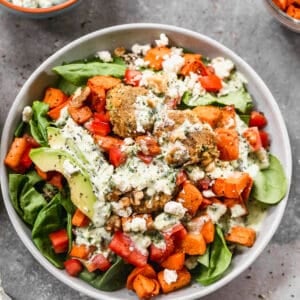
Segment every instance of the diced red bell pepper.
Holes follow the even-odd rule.
[[[108,122],[108,123],[110,122],[110,118],[108,113],[100,112],[96,112],[95,114],[94,112],[93,118],[96,120],[104,122]]]
[[[187,180],[187,176],[186,172],[182,169],[177,173],[176,178],[176,186],[180,186],[181,185]]]
[[[32,165],[32,161],[29,155],[30,151],[32,148],[32,146],[30,145],[28,145],[25,151],[24,151],[20,160],[20,165],[23,167],[27,170]]]
[[[182,241],[187,234],[187,232],[184,226],[180,223],[178,224],[176,224],[171,228],[164,232],[165,235],[172,237],[175,242],[176,243]]]
[[[138,86],[142,78],[142,74],[141,72],[137,70],[133,70],[127,69],[125,72],[124,78],[124,82],[129,85]]]
[[[262,144],[258,128],[256,127],[250,127],[245,131],[244,131],[243,135],[246,139],[248,142],[250,146],[252,151],[257,151],[262,148]]]
[[[199,77],[199,80],[202,86],[206,91],[211,92],[217,92],[221,90],[222,86],[222,82],[220,78],[217,75],[213,74],[207,74],[209,75]]]
[[[74,276],[74,277],[78,276],[81,271],[82,271],[83,267],[80,261],[76,259],[70,258],[72,259],[69,259],[64,262],[64,266],[66,270],[66,271],[70,276]]]
[[[109,149],[109,160],[111,164],[115,167],[119,167],[121,165],[126,161],[127,157],[126,153],[122,152],[120,148],[118,147],[113,147]]]
[[[147,264],[148,255],[145,255],[138,250],[135,246],[133,242],[130,237],[119,231],[114,234],[114,235],[109,245],[109,248],[115,253],[121,257],[129,263],[139,267],[143,266]]]
[[[92,259],[87,265],[87,268],[89,272],[92,272],[98,269],[104,272],[105,271],[109,269],[111,267],[111,263],[109,261],[103,254],[99,253],[100,254],[95,255]]]
[[[249,125],[251,127],[258,127],[260,129],[266,126],[267,124],[267,120],[265,116],[262,112],[254,111],[252,111],[250,116]]]
[[[145,164],[150,164],[152,162],[153,158],[154,157],[150,155],[146,155],[141,152],[140,153],[139,151],[138,156]]]
[[[270,145],[270,140],[269,135],[266,131],[262,130],[260,130],[259,133],[262,145],[264,148],[268,148]]]
[[[93,120],[85,124],[85,127],[93,134],[103,136],[107,136],[110,132],[111,130],[109,122],[105,122],[97,119],[93,119]]]
[[[156,246],[153,244],[151,244],[150,249],[150,260],[155,262],[160,263],[163,261],[173,253],[175,249],[174,241],[172,237],[167,235],[164,235],[165,245],[165,247],[161,248]]]
[[[207,177],[204,178],[199,180],[198,179],[197,186],[200,190],[200,191],[204,190],[208,190],[210,187],[211,180]]]
[[[55,253],[59,254],[60,253],[64,253],[68,251],[69,240],[67,230],[65,229],[62,229],[58,230],[49,234],[49,238],[52,244],[53,249]]]

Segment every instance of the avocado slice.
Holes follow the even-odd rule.
[[[69,185],[71,194],[71,199],[74,205],[82,211],[86,215],[91,219],[93,218],[94,210],[94,204],[96,199],[91,182],[88,176],[80,167],[74,158],[64,150],[55,149],[44,147],[33,149],[30,152],[30,157],[35,164],[44,172],[52,171],[56,171],[61,173],[66,179]],[[64,164],[67,160],[72,166],[78,167],[78,171],[71,174],[65,170]]]

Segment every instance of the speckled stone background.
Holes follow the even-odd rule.
[[[179,1],[157,0],[83,0],[81,5],[65,15],[43,20],[34,20],[22,18],[0,10],[0,93],[1,131],[11,104],[23,83],[41,62],[60,48],[76,38],[98,29],[112,25],[135,22],[157,22],[180,26],[205,34],[219,41],[237,53],[253,67],[266,83],[277,100],[287,124],[293,152],[293,180],[288,205],[279,229],[269,245],[252,266],[232,282],[220,290],[204,298],[206,300],[239,300],[270,299],[275,300],[300,299],[300,184],[300,125],[298,121],[300,114],[300,35],[289,31],[278,24],[266,11],[261,0],[228,1],[224,0],[183,0]],[[77,299],[88,300],[89,298],[71,289],[58,281],[36,262],[17,236],[9,220],[1,199],[0,204],[0,275],[4,288],[14,300],[48,300]]]

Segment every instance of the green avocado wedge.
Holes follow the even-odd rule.
[[[275,156],[270,154],[269,156],[270,164],[269,168],[262,170],[260,170],[254,179],[254,183],[252,192],[251,196],[256,200],[263,203],[271,205],[280,202],[284,197],[287,191],[287,180],[282,166],[279,160]]]
[[[66,179],[69,185],[71,195],[71,199],[74,205],[78,208],[84,213],[91,219],[92,219],[94,212],[94,204],[96,200],[96,196],[94,195],[92,185],[87,174],[82,170],[80,168],[74,159],[66,152],[62,150],[53,149],[45,147],[33,149],[30,152],[30,157],[36,166],[38,166],[41,170],[45,172],[52,171],[56,171],[61,173]],[[70,165],[78,171],[75,171],[71,174],[67,172],[65,166],[65,164]]]

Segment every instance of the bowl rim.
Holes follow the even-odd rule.
[[[280,15],[280,17],[282,17],[286,19],[286,21],[290,21],[294,23],[294,25],[299,25],[300,27],[300,20],[294,18],[290,16],[279,8],[273,1],[274,0],[265,0],[269,5],[270,8],[274,10],[273,11]]]
[[[39,15],[46,14],[62,10],[71,6],[80,0],[68,0],[60,4],[56,5],[46,8],[32,8],[24,7],[17,5],[14,4],[6,0],[0,0],[0,4],[1,4],[9,9],[23,13],[30,14],[35,14]]]
[[[14,101],[9,112],[4,126],[1,140],[1,144],[10,140],[8,124],[12,121],[19,103],[25,94],[27,89],[37,78],[43,69],[49,65],[59,57],[73,48],[90,40],[106,34],[115,33],[120,31],[137,29],[142,30],[151,30],[169,31],[199,39],[217,48],[226,55],[234,57],[235,61],[249,72],[254,79],[255,84],[258,85],[260,90],[272,103],[271,110],[279,117],[279,126],[284,137],[283,143],[286,147],[284,148],[287,155],[286,159],[285,172],[288,184],[287,192],[284,199],[277,205],[278,209],[276,213],[275,218],[267,233],[257,247],[247,254],[247,260],[241,265],[236,266],[236,268],[227,273],[223,278],[199,291],[195,289],[190,290],[188,295],[176,297],[175,295],[172,299],[191,299],[200,298],[216,291],[230,282],[249,267],[263,251],[274,235],[280,223],[283,216],[289,195],[292,175],[292,155],[289,137],[286,126],[278,105],[270,91],[266,85],[256,72],[248,63],[237,54],[219,42],[205,35],[192,30],[187,29],[176,26],[159,23],[129,23],[104,28],[79,37],[56,52],[43,62],[29,77],[19,92]],[[6,147],[1,147],[1,158],[0,179],[3,198],[5,206],[11,222],[19,237],[31,254],[45,269],[62,282],[77,291],[85,294],[96,299],[120,299],[106,294],[104,291],[84,289],[79,285],[70,277],[50,263],[40,252],[35,246],[29,236],[24,233],[21,220],[12,206],[8,193],[8,178],[6,168],[4,164],[4,158],[6,154]]]

